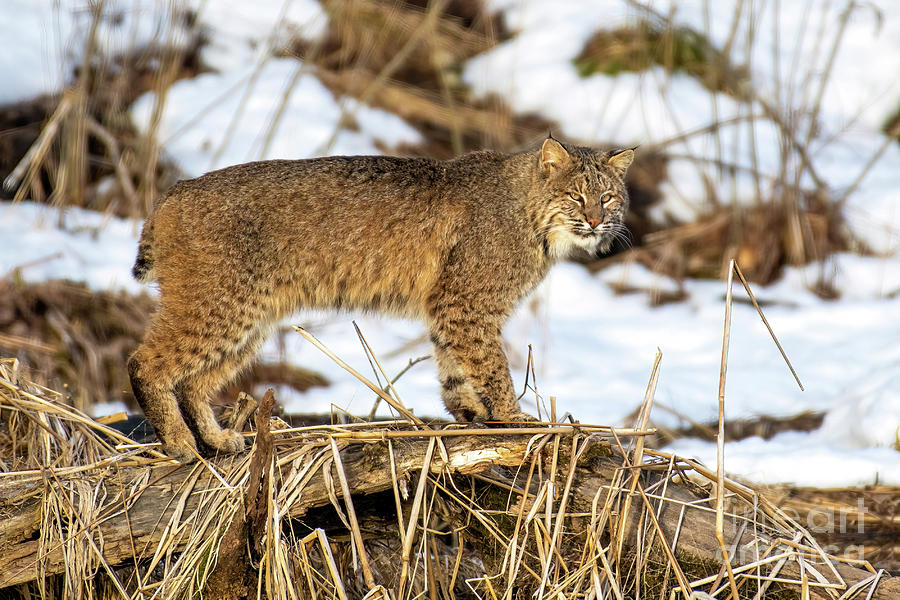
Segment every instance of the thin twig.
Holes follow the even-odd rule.
[[[409,359],[408,364],[401,369],[394,378],[389,381],[391,385],[395,384],[404,374],[417,364],[431,358],[431,355],[426,355],[413,359]],[[376,412],[381,400],[381,396],[377,396],[373,407],[368,416],[368,421],[374,421]],[[388,385],[381,389],[386,393],[388,393]]]
[[[732,598],[736,600],[740,598],[731,565],[731,560],[724,539],[724,510],[725,488],[724,453],[725,391],[726,375],[731,324],[732,302],[732,286],[736,263],[733,258],[729,265],[726,293],[724,327],[720,367],[718,393],[718,423],[717,446],[716,513],[715,536],[720,547],[723,562],[728,576]]]
[[[315,337],[300,326],[294,326],[292,327],[318,349],[376,393],[388,404],[396,410],[403,416],[413,423],[427,429],[430,428],[422,420],[417,417],[396,400],[383,391],[357,371],[351,367],[331,351]]]
[[[351,527],[352,538],[357,547],[364,578],[369,589],[374,588],[376,584],[371,570],[352,499],[352,496],[342,462],[335,438],[331,438],[330,443],[335,466],[341,486],[348,515]]]
[[[410,554],[412,549],[412,542],[414,535],[416,522],[421,509],[424,492],[425,484],[427,482],[430,469],[431,461],[436,444],[436,440],[432,438],[426,451],[413,502],[402,548],[401,559],[402,564],[399,585],[399,591],[396,596],[399,599],[404,597],[403,592],[406,586],[409,569]]]
[[[751,301],[754,306],[781,354],[801,390],[804,391],[805,389],[779,341],[757,301],[752,291],[737,262],[732,260],[731,264],[733,269],[737,274]],[[730,292],[730,282],[729,284],[729,294]]]

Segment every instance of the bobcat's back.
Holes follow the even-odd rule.
[[[337,157],[304,161],[268,161],[231,167],[174,185],[145,226],[134,270],[141,281],[158,275],[164,297],[168,288],[203,287],[209,295],[238,283],[244,298],[259,295],[258,301],[284,315],[299,307],[372,309],[416,317],[421,316],[427,291],[431,288],[448,253],[459,238],[465,205],[455,201],[444,181],[444,167],[437,161],[380,157]]]

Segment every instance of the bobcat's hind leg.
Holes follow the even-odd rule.
[[[127,365],[135,398],[141,407],[147,420],[155,431],[167,455],[183,463],[190,463],[196,460],[197,446],[193,435],[182,417],[174,391],[176,383],[172,378],[172,371],[165,363],[163,358],[145,343],[140,345],[128,360]]]
[[[193,374],[184,380],[181,387],[180,402],[181,410],[188,418],[189,425],[199,440],[213,450],[228,453],[237,452],[245,449],[245,440],[240,432],[220,426],[209,403],[209,398],[225,384],[235,378],[254,358],[265,337],[262,331],[257,330],[252,333],[246,341],[229,348],[227,342],[222,341],[221,360]],[[206,341],[206,345],[210,345],[211,341]]]
[[[220,426],[208,401],[210,396],[222,387],[222,383],[231,377],[211,376],[206,374],[187,379],[181,386],[180,404],[190,426],[199,442],[215,451],[229,453],[237,452],[245,449],[245,440],[240,432]]]

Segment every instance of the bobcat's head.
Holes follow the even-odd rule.
[[[540,198],[543,205],[536,233],[549,253],[555,258],[565,258],[578,248],[594,256],[609,250],[615,238],[627,239],[628,233],[623,221],[630,201],[624,182],[625,174],[634,157],[634,149],[600,152],[588,148],[565,145],[549,136],[544,142],[539,153]]]

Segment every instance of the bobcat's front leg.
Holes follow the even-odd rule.
[[[486,255],[492,256],[483,246],[484,239],[472,238],[460,240],[449,253],[442,271],[426,301],[427,320],[442,385],[442,397],[448,410],[459,420],[483,420],[516,421],[528,418],[521,411],[515,395],[507,361],[501,342],[501,328],[515,302],[515,281],[497,277],[504,269],[485,260]]]
[[[522,411],[515,396],[506,356],[502,349],[499,326],[480,323],[477,319],[438,319],[432,323],[431,335],[442,388],[442,398],[448,410],[457,420],[472,421],[494,420],[499,421],[534,420]]]
[[[430,337],[433,347],[433,358],[438,371],[438,376],[441,386],[441,398],[447,410],[458,422],[480,422],[489,419],[489,413],[487,408],[476,393],[453,355],[449,350],[449,346],[436,331],[432,331]]]

